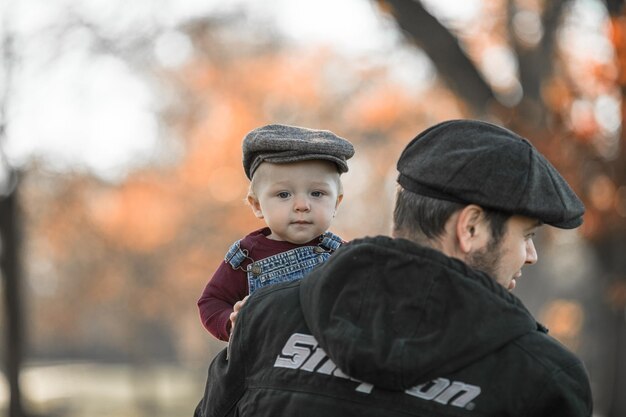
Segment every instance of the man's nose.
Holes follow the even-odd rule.
[[[538,261],[538,257],[534,243],[532,239],[527,240],[526,255],[526,264],[534,264]]]

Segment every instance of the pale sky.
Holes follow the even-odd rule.
[[[52,169],[87,169],[107,179],[121,178],[132,165],[149,160],[155,156],[160,133],[155,86],[121,59],[108,55],[94,55],[90,50],[96,41],[91,32],[77,25],[72,30],[60,31],[78,21],[89,22],[101,35],[131,40],[151,35],[156,28],[165,28],[161,36],[155,38],[152,52],[163,65],[174,67],[184,63],[192,52],[189,40],[174,29],[187,19],[204,15],[223,14],[242,8],[250,20],[273,22],[274,29],[289,41],[303,44],[324,43],[345,54],[380,56],[400,62],[397,76],[415,84],[410,88],[418,88],[415,74],[428,72],[428,59],[398,48],[401,36],[391,23],[376,13],[372,0],[230,0],[226,2],[216,0],[4,0],[0,4],[0,23],[15,36],[14,50],[15,60],[7,112],[8,121],[7,140],[1,144],[10,163],[18,167],[34,157],[43,158]],[[481,0],[423,0],[424,4],[440,17],[462,23],[479,13]],[[6,91],[6,85],[0,77],[0,95]],[[592,5],[593,0],[579,0]]]
[[[8,115],[7,141],[2,145],[11,164],[20,166],[34,156],[44,159],[54,169],[87,168],[106,178],[122,176],[130,165],[151,157],[155,151],[159,135],[154,88],[125,62],[113,56],[95,55],[89,51],[95,41],[88,30],[81,27],[62,33],[58,29],[71,26],[72,18],[90,22],[104,35],[138,37],[151,31],[157,26],[172,29],[155,40],[153,54],[165,65],[175,66],[184,63],[192,51],[188,39],[173,28],[190,18],[215,13],[227,13],[241,7],[253,18],[273,21],[277,30],[293,42],[332,44],[337,49],[346,53],[367,54],[397,42],[398,36],[375,15],[372,2],[365,0],[310,0],[294,2],[287,0],[267,0],[262,2],[239,0],[226,2],[201,0],[171,0],[155,2],[151,0],[7,0],[0,7],[0,12],[10,16],[8,28],[16,35],[14,47],[17,61],[13,68]]]

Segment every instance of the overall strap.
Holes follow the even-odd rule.
[[[249,259],[254,262],[248,255],[249,254],[247,249],[241,249],[240,244],[241,240],[237,240],[236,242],[232,244],[225,256],[224,261],[228,263],[234,269],[240,269],[245,270],[241,266],[244,260]]]
[[[328,231],[321,236],[321,241],[319,246],[331,252],[337,250],[343,243],[342,239],[338,236]]]

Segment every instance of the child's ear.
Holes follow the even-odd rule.
[[[254,196],[252,195],[247,195],[247,200],[253,212],[257,218],[261,219],[265,218],[264,217],[260,204],[259,200]]]
[[[335,209],[337,209],[341,202],[342,202],[343,198],[343,194],[339,194],[337,197]]]

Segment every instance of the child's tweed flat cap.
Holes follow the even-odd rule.
[[[287,163],[308,160],[327,160],[335,163],[340,173],[347,172],[348,168],[346,161],[354,155],[353,145],[348,141],[327,130],[315,130],[301,127],[277,124],[271,124],[253,130],[246,135],[243,141],[243,165],[247,177],[251,179],[259,165],[263,162],[276,163]]]
[[[491,209],[536,218],[544,223],[560,228],[569,229],[581,226],[585,209],[581,201],[562,176],[537,150],[528,140],[502,127],[476,120],[452,120],[435,125],[422,132],[408,144],[399,159],[397,166],[399,172],[398,183],[407,190],[424,196],[468,204],[474,204]]]

